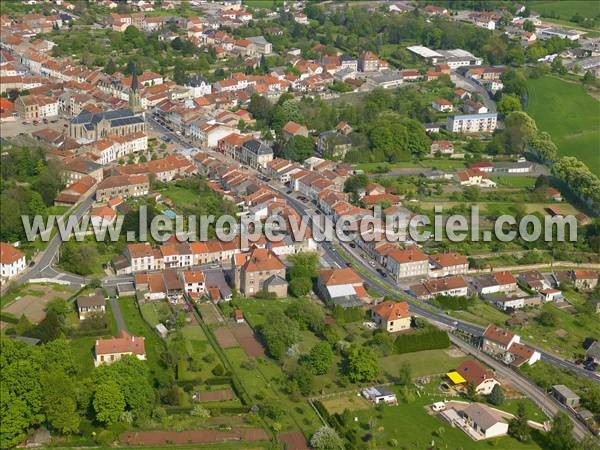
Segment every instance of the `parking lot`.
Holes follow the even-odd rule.
[[[29,134],[47,128],[55,129],[61,132],[61,133],[66,131],[68,126],[68,119],[58,116],[53,118],[48,119],[46,124],[41,118],[36,125],[31,120],[25,121],[20,118],[12,122],[2,122],[0,125],[0,134],[5,138],[15,137],[21,134]]]

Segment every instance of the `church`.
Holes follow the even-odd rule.
[[[90,142],[100,140],[111,135],[124,136],[146,131],[145,117],[142,111],[137,72],[134,65],[132,75],[132,79],[129,91],[129,109],[110,110],[98,113],[92,113],[85,110],[71,120],[68,133],[69,137],[78,141],[86,141]]]

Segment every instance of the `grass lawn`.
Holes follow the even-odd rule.
[[[598,157],[600,146],[600,129],[598,125],[598,117],[600,113],[600,103],[586,92],[581,84],[570,83],[551,76],[546,76],[541,78],[528,80],[529,102],[527,111],[536,121],[538,128],[549,133],[558,147],[560,156],[575,156],[587,164],[591,171],[600,175],[600,157]]]
[[[555,0],[551,1],[532,1],[527,4],[533,10],[542,14],[557,14],[560,19],[565,20],[569,20],[577,13],[583,17],[592,18],[600,15],[600,3],[587,0],[566,0],[558,1]],[[577,25],[573,22],[569,22],[574,26]]]
[[[363,397],[356,395],[342,395],[340,396],[321,400],[321,402],[329,414],[342,414],[345,410],[354,411],[369,409],[373,406]]]
[[[406,362],[410,364],[412,376],[417,377],[445,373],[461,364],[467,357],[463,355],[461,356],[452,356],[449,350],[437,349],[411,353],[390,355],[379,359],[380,367],[383,373],[389,376],[393,377],[398,375],[398,370],[402,364]]]
[[[391,439],[395,439],[402,444],[402,448],[409,449],[420,449],[427,448],[435,442],[435,448],[462,449],[483,449],[492,447],[515,450],[536,449],[541,448],[535,441],[523,444],[510,437],[504,437],[476,442],[467,437],[460,429],[451,427],[448,423],[436,416],[428,414],[427,406],[437,401],[443,400],[443,396],[436,390],[439,380],[435,380],[427,385],[421,395],[408,402],[402,402],[396,406],[385,406],[376,409],[360,410],[354,414],[358,419],[358,431],[360,437],[371,433],[375,442],[373,447],[378,449],[393,448],[390,444]],[[397,391],[396,387],[391,387],[392,391]]]
[[[535,185],[536,179],[535,177],[519,176],[496,176],[490,178],[497,183],[499,187],[503,187],[519,189],[531,188]]]
[[[145,343],[146,355],[149,367],[153,377],[166,383],[169,378],[168,369],[166,369],[159,363],[159,355],[165,348],[163,343],[156,333],[149,327],[143,319],[136,305],[134,297],[121,297],[118,301],[127,328],[130,333],[136,336],[141,336],[145,337]]]

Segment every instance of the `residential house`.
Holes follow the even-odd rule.
[[[472,384],[475,388],[476,393],[483,395],[489,395],[495,386],[500,384],[494,377],[493,371],[485,368],[480,364],[474,360],[471,359],[467,359],[455,370],[468,384]]]
[[[474,433],[484,439],[493,438],[506,435],[508,432],[509,424],[495,411],[479,403],[472,403],[464,409],[460,411],[459,415],[464,418],[465,422]]]
[[[333,306],[340,306],[345,308],[354,307],[363,307],[363,301],[369,300],[369,296],[364,287],[362,279],[351,267],[337,269],[324,269],[319,272],[316,291],[326,304]]]
[[[449,100],[441,98],[437,98],[432,101],[431,105],[433,109],[439,112],[452,112],[454,108],[453,109],[453,104]]]
[[[410,329],[411,325],[411,316],[408,303],[404,302],[385,301],[376,305],[371,309],[371,313],[373,320],[378,326],[381,329],[391,333]]]
[[[418,284],[410,286],[410,290],[418,299],[423,300],[429,299],[439,295],[448,296],[466,296],[468,293],[468,285],[464,278],[460,275],[451,275],[443,278],[428,279]]]
[[[99,202],[103,202],[116,197],[120,197],[124,198],[146,196],[149,192],[149,180],[148,175],[141,174],[139,175],[114,175],[106,178],[99,183],[96,190],[96,200]]]
[[[53,98],[42,95],[27,95],[18,97],[15,103],[15,109],[20,118],[27,120],[35,120],[54,117],[58,115],[58,101]]]
[[[496,326],[491,323],[485,330],[482,336],[482,350],[486,353],[497,356],[503,356],[514,343],[520,343],[520,336],[508,330]]]
[[[14,278],[26,269],[26,259],[25,254],[7,243],[0,242],[0,277],[3,282]]]
[[[118,336],[110,339],[97,339],[95,345],[95,361],[94,363],[96,367],[102,364],[110,364],[121,359],[124,355],[132,355],[141,360],[146,360],[145,346],[144,342],[146,338],[129,335],[126,331],[121,330]]]
[[[106,300],[102,294],[95,294],[93,295],[85,296],[81,296],[77,297],[76,303],[79,317],[80,320],[84,320],[92,313],[106,313]]]
[[[282,132],[284,140],[288,141],[291,137],[298,136],[308,137],[308,130],[305,126],[292,121],[288,121],[282,129]]]
[[[407,247],[409,248],[402,249],[398,248],[391,251],[385,256],[385,266],[392,275],[397,280],[410,277],[423,277],[428,275],[429,271],[429,258],[421,250],[416,247]]]
[[[254,247],[247,253],[237,254],[232,257],[232,269],[234,273],[234,287],[247,296],[255,295],[263,291],[271,293],[280,298],[287,296],[287,282],[285,278],[286,270],[285,266],[278,256],[269,249]]]
[[[454,146],[453,142],[446,140],[436,140],[431,143],[430,150],[430,154],[434,157],[437,153],[444,156],[448,156],[454,154]]]
[[[251,139],[242,144],[241,158],[241,162],[253,168],[260,169],[266,168],[268,163],[273,160],[273,150],[265,144],[255,139]]]
[[[397,400],[396,395],[392,392],[385,386],[374,386],[372,387],[364,388],[361,392],[364,398],[374,404],[384,404],[397,405]]]
[[[432,277],[445,277],[451,275],[458,275],[467,273],[469,268],[469,263],[468,258],[463,255],[453,252],[447,252],[429,256],[429,275]]]

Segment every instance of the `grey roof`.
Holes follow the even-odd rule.
[[[283,278],[277,275],[272,275],[272,276],[265,280],[264,283],[265,286],[269,286],[286,285],[288,284],[286,280]]]
[[[223,270],[221,269],[217,269],[213,270],[208,270],[204,271],[205,281],[205,286],[208,288],[218,288],[221,294],[222,298],[226,298],[231,297],[232,293],[230,288],[226,281]]]
[[[242,146],[252,153],[258,155],[263,155],[272,154],[273,150],[268,146],[261,142],[255,139],[253,139],[244,143]]]
[[[493,163],[494,170],[495,169],[507,169],[524,168],[528,168],[532,167],[532,163],[527,161],[522,161],[524,162],[501,162]]]
[[[209,82],[204,76],[200,75],[194,75],[189,77],[186,83],[186,86],[196,87],[200,86],[204,84],[210,84]]]
[[[248,37],[247,39],[256,44],[263,45],[265,45],[269,43],[263,36],[256,36],[252,37]]]
[[[17,335],[6,335],[14,340],[18,340],[30,345],[36,345],[40,344],[41,340],[39,339],[25,336]]]
[[[559,393],[560,395],[566,399],[579,399],[579,396],[566,386],[564,385],[555,385],[554,387],[553,385],[553,390]]]
[[[503,422],[497,418],[486,408],[479,404],[475,403],[470,405],[462,411],[462,414],[472,420],[481,430],[485,431],[498,423],[499,422]]]
[[[102,120],[111,120],[119,118],[135,116],[134,115],[133,111],[129,109],[120,109],[114,110],[105,111],[98,113],[91,113],[85,110],[73,118],[71,122],[76,124],[81,123],[96,123]]]
[[[111,121],[111,126],[114,127],[129,125],[134,124],[144,123],[144,118],[140,116],[133,116],[131,117],[125,117],[112,120]]]
[[[132,78],[130,88],[133,91],[137,91],[139,87],[139,84],[137,72],[137,68],[135,64],[133,64],[132,73]]]
[[[357,61],[357,58],[350,56],[346,54],[345,54],[341,56],[340,59],[341,62],[350,61]]]
[[[78,308],[86,307],[85,308],[104,306],[105,304],[105,300],[103,296],[99,295],[93,295],[89,296],[82,296],[77,298],[77,304]]]
[[[593,358],[597,360],[600,360],[600,343],[598,342],[594,342],[588,349],[585,356]]]
[[[346,295],[348,296],[343,296],[332,298],[332,303],[336,306],[340,306],[344,308],[359,307],[363,307],[363,302],[356,297],[356,295]]]

